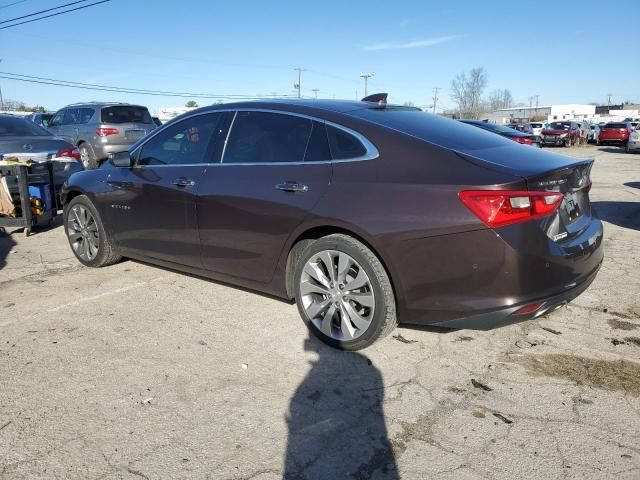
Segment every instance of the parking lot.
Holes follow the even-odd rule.
[[[385,340],[359,353],[340,352],[310,339],[294,305],[210,281],[128,260],[104,269],[86,269],[73,257],[60,224],[26,239],[18,229],[0,237],[0,478],[146,479],[175,478],[247,479],[420,478],[427,479],[640,478],[640,155],[630,155],[615,147],[582,146],[557,152],[595,158],[591,199],[605,226],[605,262],[593,285],[571,304],[544,318],[487,332],[400,328]],[[340,436],[326,436],[338,424]]]

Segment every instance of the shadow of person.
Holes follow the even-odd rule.
[[[0,270],[2,270],[6,264],[6,259],[16,244],[15,240],[12,237],[6,230],[0,227]]]
[[[597,201],[592,203],[596,216],[602,220],[624,228],[636,230],[640,230],[640,202]]]
[[[288,433],[287,449],[285,455],[284,480],[351,479],[363,480],[371,478],[382,479],[400,479],[392,446],[387,434],[383,410],[384,387],[381,374],[371,361],[361,354],[336,350],[313,338],[305,341],[305,350],[316,352],[318,357],[311,365],[311,369],[292,397],[287,417]]]

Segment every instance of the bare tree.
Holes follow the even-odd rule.
[[[513,106],[514,102],[513,97],[509,89],[497,89],[492,92],[489,97],[489,107],[491,111],[495,111],[500,109],[509,108]]]
[[[487,77],[483,68],[478,67],[471,70],[468,75],[464,73],[457,75],[452,82],[452,92],[451,96],[458,106],[458,112],[461,117],[472,118],[478,118],[484,110],[484,106],[482,100],[482,96],[487,84]]]

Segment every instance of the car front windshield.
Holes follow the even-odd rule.
[[[570,129],[570,125],[571,124],[567,123],[554,122],[549,125],[549,129],[556,130],[568,130]]]
[[[31,122],[22,118],[6,116],[0,116],[0,137],[21,136],[46,136],[51,134],[34,123]]]

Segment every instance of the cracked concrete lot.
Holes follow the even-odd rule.
[[[387,479],[551,479],[639,479],[640,471],[640,155],[628,155],[615,148],[572,148],[570,155],[594,156],[592,201],[606,224],[605,262],[595,282],[581,297],[548,317],[487,332],[442,332],[402,327],[385,340],[360,353],[339,353],[309,338],[294,306],[246,291],[130,261],[100,270],[83,268],[73,257],[60,226],[25,239],[18,230],[0,238],[0,479]]]

